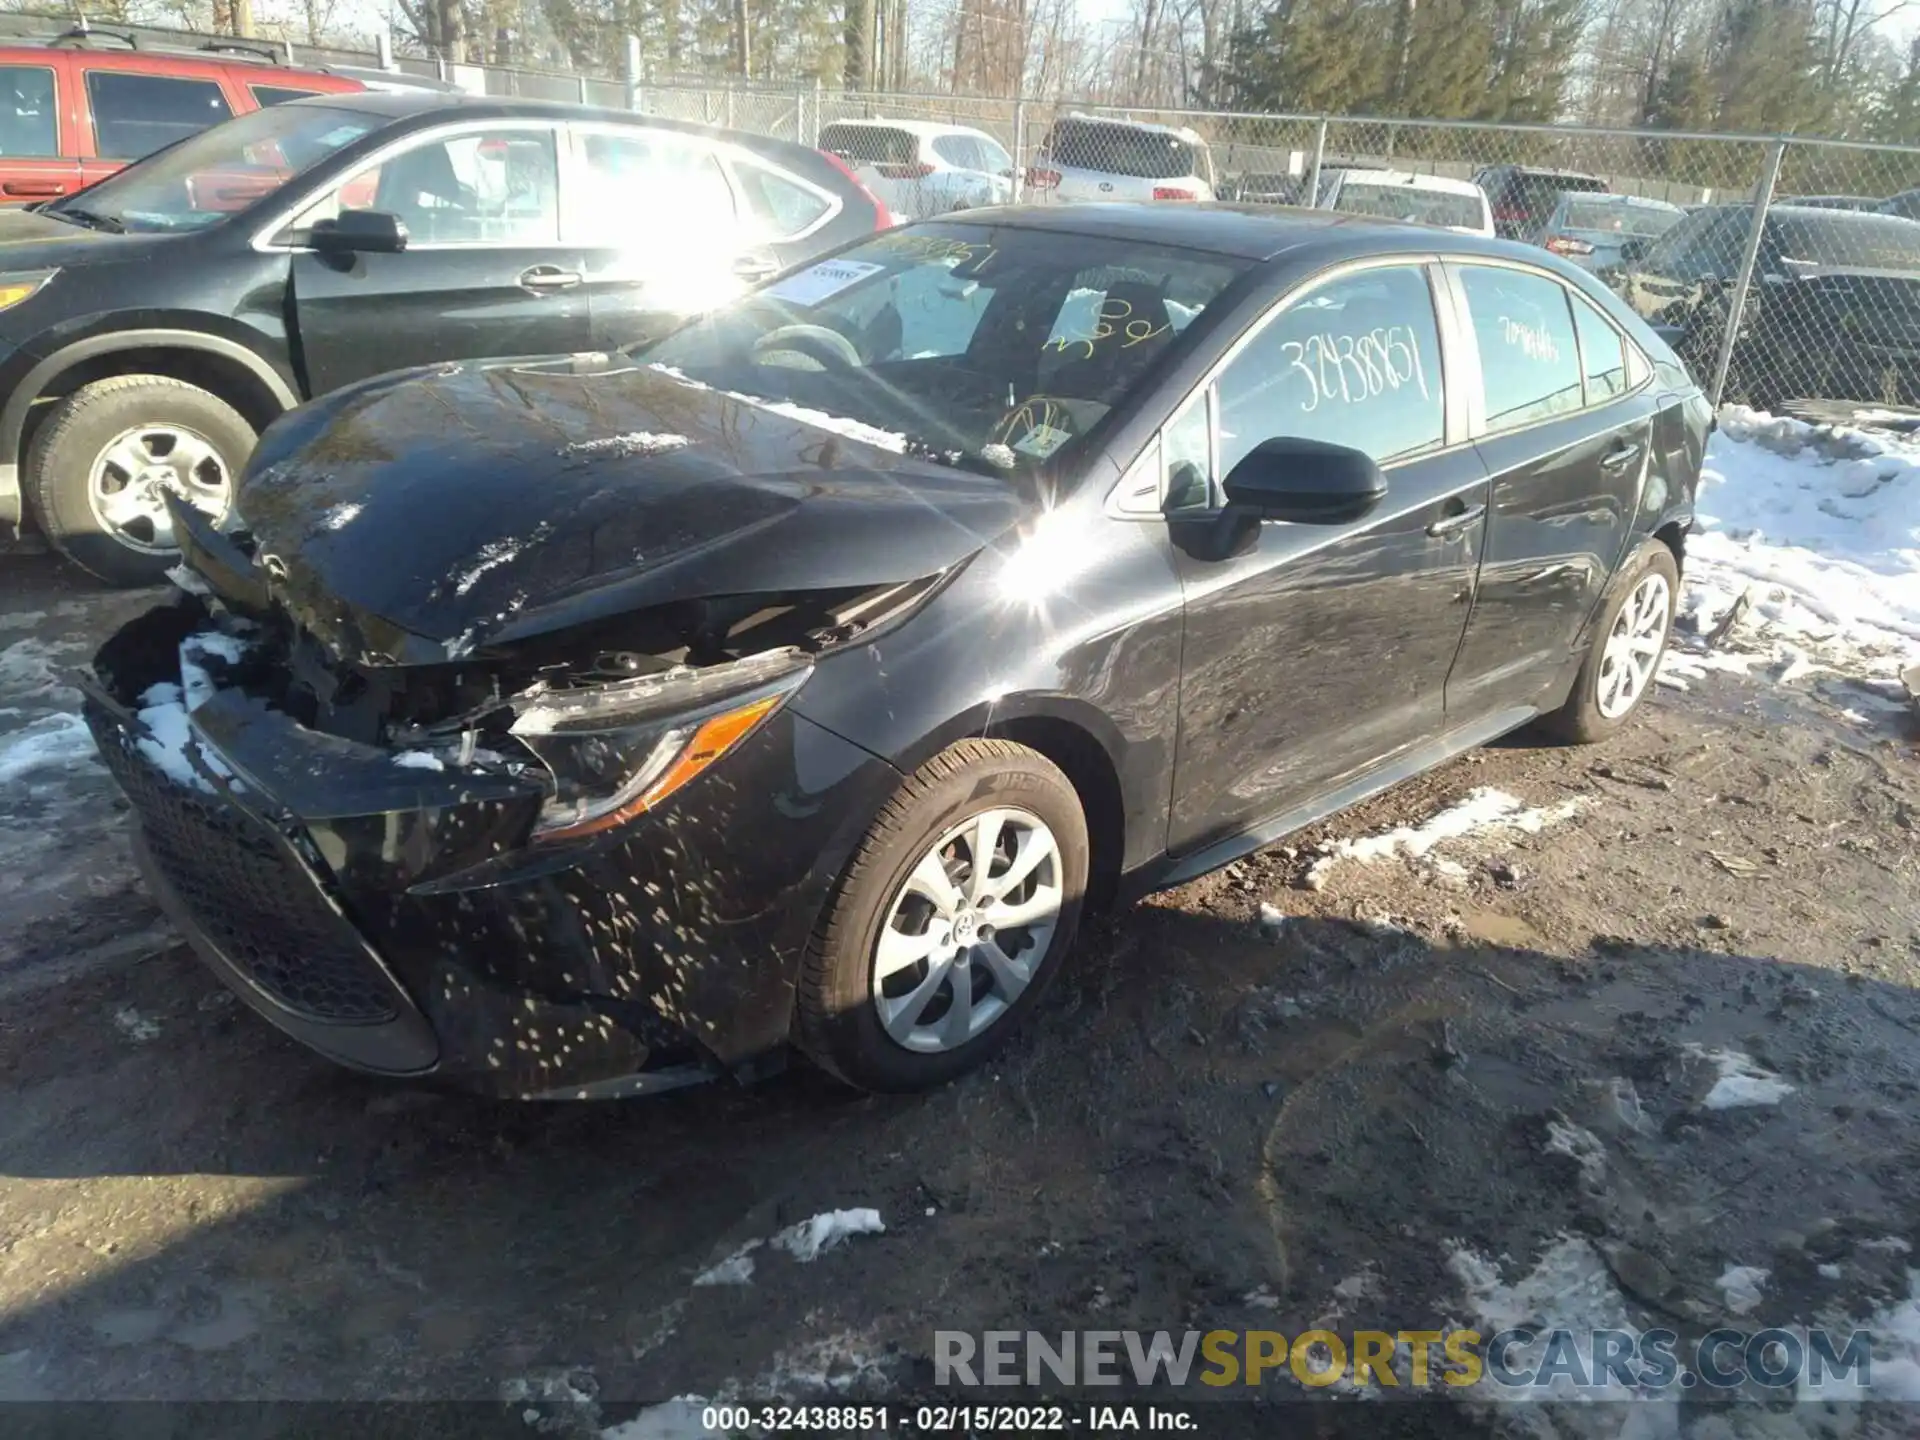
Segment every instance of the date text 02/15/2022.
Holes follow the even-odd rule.
[[[1145,1431],[1194,1434],[1198,1429],[1197,1417],[1180,1407],[1121,1404],[1076,1405],[1051,1403],[1032,1405],[944,1404],[920,1405],[909,1412],[884,1405],[789,1406],[785,1405],[709,1405],[701,1408],[700,1421],[703,1432],[719,1435],[750,1428],[772,1434],[823,1433],[872,1433],[893,1430],[910,1434],[1011,1434]]]

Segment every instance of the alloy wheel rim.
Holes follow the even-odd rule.
[[[1000,806],[966,818],[945,832],[925,853],[890,901],[871,961],[871,997],[883,1031],[902,1048],[921,1054],[943,1053],[968,1043],[1002,1020],[1030,984],[1053,942],[1064,901],[1063,868],[1058,842],[1047,825],[1029,810]]]
[[[225,458],[207,438],[191,428],[175,424],[154,424],[128,428],[108,443],[95,458],[89,475],[88,500],[96,522],[122,544],[141,552],[164,553],[178,548],[164,497],[170,491],[217,521],[225,517],[231,500],[231,478]]]
[[[1619,612],[1604,646],[1597,686],[1597,705],[1602,717],[1618,719],[1634,707],[1651,684],[1667,632],[1671,614],[1671,590],[1663,575],[1652,573],[1640,579]]]

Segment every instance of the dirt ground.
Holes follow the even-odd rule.
[[[626,1105],[515,1107],[375,1083],[330,1067],[250,1016],[155,921],[132,876],[109,784],[84,760],[10,780],[0,983],[0,1399],[456,1399],[482,1402],[450,1430],[597,1429],[671,1396],[925,1395],[935,1329],[1428,1327],[1482,1320],[1551,1252],[1586,1289],[1584,1314],[1698,1333],[1719,1324],[1861,1324],[1908,1299],[1910,1247],[1920,1244],[1920,787],[1914,721],[1885,690],[1819,674],[1790,683],[1714,675],[1656,695],[1635,726],[1602,748],[1550,748],[1525,735],[1473,755],[1240,865],[1118,915],[1088,935],[1028,1034],[985,1074],[917,1099],[854,1097],[799,1066],[751,1092],[726,1085]],[[0,728],[58,730],[60,676],[136,600],[98,595],[45,560],[11,558],[0,618]],[[1367,1434],[1920,1434],[1914,1411],[1686,1412],[1669,1431],[1594,1406],[1487,1406],[1474,1398],[1368,1410]],[[1419,825],[1485,786],[1516,798],[1539,829],[1486,828],[1415,855],[1323,857],[1320,844]],[[796,1220],[841,1207],[875,1207],[886,1224],[804,1263],[761,1246],[748,1284],[694,1284],[711,1266]],[[1257,1422],[1257,1433],[1302,1434],[1355,1407],[1337,1388]],[[1775,1102],[1714,1108],[1709,1098],[1734,1052]],[[1760,1304],[1742,1318],[1718,1279],[1730,1265],[1766,1269]],[[1306,1396],[1283,1372],[1260,1392],[1269,1405]]]

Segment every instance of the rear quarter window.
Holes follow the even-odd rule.
[[[799,235],[819,222],[832,207],[832,201],[818,191],[765,167],[753,163],[736,161],[733,168],[740,192],[759,232],[767,239],[784,239]]]

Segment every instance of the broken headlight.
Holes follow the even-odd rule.
[[[660,805],[754,732],[797,690],[812,670],[804,656],[781,651],[702,671],[677,671],[583,689],[542,692],[517,704],[512,732],[540,758],[553,777],[555,789],[535,824],[535,841],[575,839],[606,831]]]

